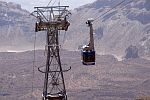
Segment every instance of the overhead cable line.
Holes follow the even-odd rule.
[[[55,4],[57,0],[55,0],[52,5],[53,7],[54,5]]]
[[[121,7],[121,10],[124,9],[124,7],[125,7],[132,2],[137,0],[132,0],[128,2],[123,7]],[[138,0],[137,1],[138,1]]]
[[[36,32],[35,32],[34,45],[34,56],[33,61],[32,74],[32,89],[31,98],[35,99],[33,97],[34,87],[34,83],[35,71],[35,65],[36,53],[35,54],[36,48]]]
[[[124,0],[122,1],[107,11],[102,14],[96,18],[95,17],[94,21],[108,13],[120,5],[122,4],[127,0]]]
[[[50,0],[47,6],[48,7],[52,1],[53,0]]]

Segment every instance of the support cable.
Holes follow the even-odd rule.
[[[94,19],[94,21],[95,21],[99,18],[103,16],[111,11],[125,2],[127,0],[124,0],[122,1],[116,5],[114,6],[109,10],[105,12],[99,16]]]
[[[55,4],[57,0],[55,0],[52,5],[53,7],[54,5]]]
[[[47,6],[48,7],[52,1],[53,0],[50,0]]]
[[[35,64],[36,54],[35,49],[36,51],[36,32],[35,32],[34,45],[34,52],[33,57],[34,55],[33,61],[32,74],[32,89],[31,98],[34,99],[33,97],[34,87],[34,83],[35,71]]]
[[[139,1],[137,0],[132,0],[128,2],[122,7],[121,6],[121,10],[125,8],[123,7],[127,7],[126,6],[134,1]]]
[[[62,41],[62,49],[64,44],[65,43],[66,37],[66,31],[65,31]]]

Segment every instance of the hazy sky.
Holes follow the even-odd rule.
[[[0,1],[13,2],[17,3],[22,5],[22,8],[24,8],[28,10],[33,11],[33,7],[36,6],[46,6],[49,2],[51,0],[0,0]],[[61,4],[65,5],[69,5],[70,7],[70,9],[72,9],[80,6],[88,3],[91,3],[97,0],[60,0]],[[52,4],[56,1],[55,5],[56,4],[58,4],[59,0],[52,0]]]

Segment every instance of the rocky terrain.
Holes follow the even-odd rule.
[[[128,53],[133,54],[133,56],[142,57],[148,59],[150,58],[150,8],[150,4],[149,0],[136,0],[132,2],[128,0],[121,5],[104,16],[98,17],[110,9],[122,0],[98,0],[92,3],[82,6],[71,11],[72,15],[70,19],[71,26],[69,27],[69,31],[65,34],[62,33],[60,36],[62,39],[61,43],[63,44],[62,48],[73,51],[77,51],[84,45],[88,43],[89,37],[89,29],[85,23],[88,18],[98,18],[93,24],[95,32],[94,39],[95,37],[95,47],[98,54],[110,54],[116,56],[120,61],[128,56],[125,55]],[[0,51],[18,51],[31,50],[33,49],[34,35],[35,34],[34,29],[35,21],[34,17],[30,16],[30,12],[26,11],[20,7],[22,6],[14,3],[8,3],[0,1],[0,18],[1,16],[0,23]],[[36,47],[39,48],[44,48],[45,42],[45,32],[43,33],[38,32],[36,36],[37,36]],[[131,47],[135,47],[137,49],[127,49]],[[136,52],[138,53],[133,53]]]
[[[35,29],[34,27],[36,19],[30,15],[30,12],[21,8],[21,5],[16,4],[11,2],[7,3],[7,2],[0,1],[0,51],[20,51],[29,50],[33,49],[34,36],[35,34],[34,29]],[[46,37],[43,34],[39,33],[37,33],[37,40],[40,40],[40,42],[37,41],[39,46],[38,46],[39,48],[40,44],[44,43],[46,41],[42,41],[42,40],[38,38]]]
[[[119,61],[111,55],[106,55],[96,56],[96,65],[92,66],[86,66],[81,64],[80,59],[80,52],[74,52],[62,50],[61,53],[62,65],[66,64],[72,67],[72,69],[64,74],[65,78],[66,87],[68,96],[68,100],[133,100],[137,98],[146,97],[150,96],[150,69],[150,61],[145,59],[138,58]],[[37,71],[37,67],[45,65],[45,60],[44,51],[36,51],[36,64],[34,78],[32,77],[33,73],[32,69],[33,63],[33,51],[31,51],[20,53],[5,53],[7,52],[0,53],[0,100],[36,100],[41,100],[41,93],[42,93],[44,77],[43,74]],[[34,90],[32,99],[31,98],[32,80],[34,84]],[[63,66],[63,69],[67,69],[67,66]]]
[[[99,18],[93,23],[94,31],[95,44],[96,54],[96,65],[92,66],[85,66],[81,64],[80,59],[80,53],[79,51],[83,45],[87,44],[89,39],[89,29],[85,23],[88,18],[96,18],[116,5],[121,0],[98,0],[93,3],[82,6],[73,10],[70,20],[71,25],[66,35],[62,34],[60,35],[61,43],[61,48],[65,49],[61,53],[62,64],[66,64],[72,67],[71,71],[64,74],[65,78],[66,87],[68,95],[68,100],[133,100],[137,98],[148,97],[150,96],[150,36],[150,4],[149,0],[136,0],[131,3],[126,2],[106,15]],[[30,12],[26,11],[20,7],[22,6],[14,3],[8,3],[0,1],[0,70],[0,100],[41,100],[41,95],[43,87],[43,82],[44,78],[43,74],[37,71],[37,67],[45,65],[45,60],[44,51],[40,50],[36,50],[36,64],[34,78],[33,77],[33,51],[21,52],[9,52],[12,51],[17,51],[32,50],[35,36],[34,27],[36,19],[30,16]],[[45,41],[45,32],[40,32],[36,33],[37,37],[36,48],[43,48]],[[32,81],[34,84],[33,93],[31,97],[32,86]],[[62,67],[66,70],[66,65]]]
[[[70,50],[77,50],[83,45],[88,44],[89,36],[89,29],[85,24],[86,20],[89,18],[96,18],[96,20],[93,24],[95,31],[95,47],[98,54],[111,54],[115,55],[119,60],[123,59],[126,54],[126,49],[130,47],[130,46],[134,46],[138,49],[138,53],[140,57],[142,57],[149,58],[150,50],[150,20],[150,4],[149,0],[136,0],[132,2],[128,2],[130,1],[128,0],[118,7],[110,12],[102,16],[101,17],[102,14],[111,9],[114,5],[118,4],[122,0],[98,0],[93,3],[85,5],[72,11],[72,15],[70,19],[71,24],[70,31],[69,31],[65,42],[64,47]],[[78,41],[75,40],[78,39]]]

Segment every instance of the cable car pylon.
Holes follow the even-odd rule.
[[[44,84],[43,93],[43,100],[67,100],[67,95],[66,91],[64,78],[63,73],[71,69],[64,70],[63,71],[62,66],[59,53],[60,49],[59,42],[58,36],[59,38],[59,34],[58,34],[60,30],[64,30],[67,31],[70,24],[67,20],[67,18],[66,17],[71,13],[66,9],[70,6],[53,6],[49,7],[33,7],[36,9],[32,14],[36,17],[38,21],[36,22],[35,29],[36,32],[41,31],[47,31],[47,41],[46,45],[47,53],[47,57],[45,69],[38,69],[39,71],[45,74]]]

